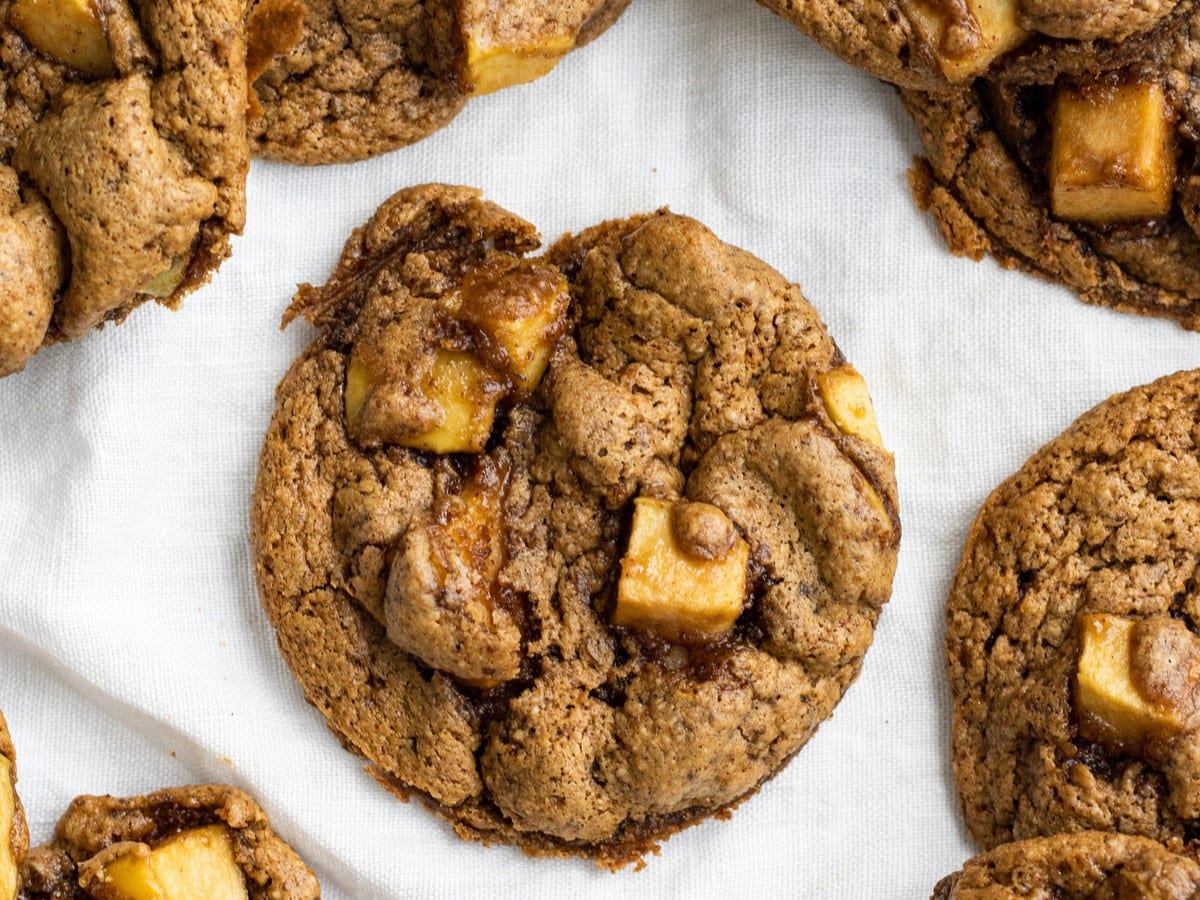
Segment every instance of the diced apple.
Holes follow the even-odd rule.
[[[183,279],[189,261],[188,257],[177,260],[167,269],[160,272],[142,285],[139,292],[157,298],[164,298],[169,297],[177,290]]]
[[[718,637],[730,630],[741,613],[746,598],[749,545],[739,536],[734,537],[724,555],[709,559],[697,552],[689,553],[679,540],[672,520],[677,506],[683,503],[640,497],[635,499],[632,526],[628,547],[622,560],[613,623],[643,629],[667,640],[692,640]]]
[[[248,897],[244,873],[235,858],[228,828],[219,824],[185,831],[150,850],[141,844],[130,844],[130,851],[107,862],[95,883],[90,886],[91,894],[102,900],[244,900]]]
[[[560,59],[575,46],[576,29],[550,15],[535,24],[514,17],[509,11],[516,8],[493,0],[467,0],[459,5],[465,56],[460,77],[460,87],[472,96],[483,95],[503,88],[531,81],[548,73]]]
[[[48,56],[73,67],[92,78],[110,77],[115,71],[104,30],[91,0],[13,0],[9,13],[10,23],[37,49]]]
[[[1080,648],[1075,679],[1075,698],[1080,732],[1084,737],[1136,751],[1147,737],[1175,734],[1184,726],[1184,711],[1173,705],[1147,696],[1139,687],[1133,672],[1133,635],[1135,620],[1119,616],[1099,614],[1080,616],[1079,629]]]
[[[469,273],[448,302],[457,318],[479,329],[499,349],[505,371],[511,376],[517,389],[526,395],[533,392],[548,366],[555,342],[565,327],[565,318],[570,299],[566,278],[556,269],[524,260],[507,269],[482,268]]]
[[[1050,173],[1051,197],[1053,213],[1062,218],[1101,224],[1149,219],[1164,215],[1171,209],[1175,171],[1175,135],[1162,84],[1154,82],[1135,82],[1116,85],[1092,85],[1060,88],[1053,110]]]
[[[953,83],[963,83],[984,71],[995,59],[1020,45],[1029,37],[1029,33],[1018,25],[1015,0],[965,0],[970,19],[966,22],[956,22],[947,14],[945,6],[940,0],[907,0],[907,12],[916,32],[931,49],[938,65],[945,77]]]
[[[485,367],[471,354],[457,351],[438,350],[431,373],[422,389],[425,395],[442,409],[441,423],[428,431],[413,435],[399,442],[403,445],[442,454],[456,452],[482,452],[491,434],[499,394],[494,373]]]
[[[9,759],[0,754],[0,900],[15,900],[18,889],[18,869],[12,846],[12,838],[16,814],[16,802],[11,779],[12,765]]]
[[[830,417],[842,433],[856,436],[882,447],[882,440],[865,380],[852,365],[846,364],[817,375],[817,382],[820,393]]]

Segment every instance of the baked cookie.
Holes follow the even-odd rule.
[[[263,156],[307,165],[364,159],[414,142],[449,123],[468,98],[537,78],[549,71],[562,55],[594,38],[616,20],[630,0],[523,0],[499,4],[488,0],[384,0],[257,0],[251,14],[252,46],[272,44],[272,35],[297,25],[299,40],[282,39],[274,46],[291,48],[265,65],[253,83],[262,112],[249,121],[255,151]],[[283,7],[304,17],[300,23],[278,10]],[[255,29],[256,19],[267,23]]]
[[[151,897],[187,897],[211,900],[302,900],[321,896],[316,878],[294,851],[271,830],[266,815],[248,795],[227,785],[202,785],[168,789],[136,798],[84,796],[75,799],[57,825],[54,841],[30,852],[22,869],[22,900],[52,900],[93,897],[108,900],[139,900]]]
[[[1187,0],[897,0],[758,0],[764,6],[787,19],[827,49],[853,65],[904,88],[941,93],[969,83],[1001,59],[1054,52],[1088,55],[1107,52],[1111,46],[1152,31]]]
[[[43,344],[79,337],[104,322],[120,322],[134,307],[151,298],[174,308],[185,294],[204,282],[229,252],[229,235],[243,228],[248,151],[244,125],[247,90],[243,3],[238,0],[104,0],[95,4],[68,0],[0,0],[0,207],[0,375],[15,372]]]
[[[946,656],[953,703],[953,762],[967,827],[984,848],[1031,836],[1088,829],[1120,831],[1194,849],[1200,836],[1200,723],[1197,690],[1200,679],[1200,593],[1196,564],[1200,529],[1200,370],[1176,374],[1104,401],[1045,446],[988,498],[970,531],[948,602]]]
[[[12,900],[16,897],[20,882],[19,872],[28,851],[28,833],[21,803],[16,791],[16,761],[15,752],[4,716],[0,712],[0,900]]]
[[[1171,317],[1190,330],[1200,328],[1200,178],[1194,171],[1200,123],[1200,95],[1195,88],[1200,10],[1191,0],[1174,3],[1082,3],[1083,10],[1128,12],[1152,10],[1161,15],[1151,28],[1117,42],[1097,40],[1082,44],[1037,43],[996,63],[974,84],[940,96],[907,90],[902,97],[916,123],[927,156],[911,173],[918,202],[932,214],[953,252],[977,259],[989,253],[1006,266],[1026,269],[1072,287],[1088,302],[1141,314]]]
[[[322,332],[283,379],[263,448],[252,510],[253,553],[261,598],[291,670],[342,743],[367,758],[375,778],[402,797],[417,796],[469,839],[510,841],[535,854],[584,854],[611,868],[637,860],[677,829],[738,804],[781,768],[824,720],[857,674],[891,585],[900,530],[892,458],[882,446],[866,389],[795,285],[691,219],[664,212],[596,226],[529,259],[539,240],[532,226],[464,188],[430,185],[400,191],[352,236],[327,285],[301,288],[287,318],[302,314]]]
[[[935,888],[932,900],[997,900],[1004,898],[1052,897],[1058,900],[1119,900],[1123,898],[1154,898],[1158,900],[1192,900],[1200,896],[1200,865],[1192,858],[1169,851],[1162,844],[1143,838],[1102,832],[1078,832],[1005,844],[968,860],[961,871],[945,878]]]

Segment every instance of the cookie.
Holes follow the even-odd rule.
[[[365,757],[375,778],[401,797],[417,796],[466,838],[512,842],[532,853],[585,855],[610,868],[634,862],[677,829],[732,808],[783,767],[826,718],[857,674],[893,576],[900,530],[892,458],[882,446],[866,389],[796,285],[691,219],[664,212],[606,223],[560,241],[539,258],[534,227],[464,188],[428,184],[399,192],[353,235],[327,285],[301,287],[287,318],[303,314],[322,332],[282,380],[261,457],[251,516],[254,564],[261,598],[291,671],[344,745]]]
[[[5,262],[0,279],[0,376],[18,371],[41,345],[77,338],[105,322],[120,322],[134,307],[152,298],[174,308],[184,295],[206,281],[229,252],[229,235],[243,229],[248,146],[245,135],[246,75],[243,4],[234,0],[145,0],[131,6],[120,0],[107,0],[97,6],[65,0],[0,0],[0,69],[6,89],[0,103],[0,252]]]
[[[1187,0],[1118,0],[1114,2],[1063,0],[824,0],[759,0],[760,4],[787,19],[814,40],[849,63],[887,81],[907,89],[944,94],[966,84],[1014,58],[1038,56],[1048,51],[1088,55],[1107,52],[1110,46],[1151,32]]]
[[[374,156],[414,142],[449,123],[468,98],[542,76],[568,51],[591,40],[615,21],[630,0],[529,0],[500,4],[479,0],[392,0],[386,2],[307,0],[297,42],[281,41],[291,48],[269,62],[253,82],[262,113],[250,119],[254,152],[266,157],[303,164],[343,162]],[[292,6],[296,0],[256,0],[250,23],[284,4]],[[280,20],[262,29],[252,48],[288,26]]]
[[[1144,897],[1159,900],[1188,900],[1200,896],[1200,864],[1190,857],[1171,852],[1162,845],[1148,839],[1101,832],[1079,832],[1005,844],[969,860],[960,871],[943,879],[936,887],[931,900],[959,900],[1031,897],[1052,897],[1064,900],[1117,900],[1121,898]]]
[[[19,884],[19,872],[28,851],[28,832],[20,799],[16,792],[16,756],[4,716],[0,712],[0,898],[7,900],[16,897]]]
[[[1036,43],[995,63],[979,81],[946,94],[903,91],[904,103],[915,120],[926,155],[910,174],[917,200],[932,216],[952,251],[976,259],[989,254],[1008,267],[1025,269],[1071,287],[1085,301],[1123,311],[1172,318],[1188,329],[1200,329],[1200,179],[1191,171],[1200,121],[1200,98],[1195,89],[1200,11],[1191,0],[1164,4],[1083,4],[1084,12],[1152,10],[1161,15],[1150,28],[1116,41],[1098,39],[1080,44]]]
[[[299,900],[321,896],[316,878],[294,851],[271,830],[266,815],[248,795],[227,785],[199,785],[164,790],[140,797],[81,796],[75,799],[57,825],[53,841],[30,852],[22,869],[22,900],[53,900],[65,897],[122,898],[172,896],[205,897],[215,900],[246,898],[253,900]]]
[[[1032,836],[1088,829],[1119,831],[1196,849],[1200,816],[1200,727],[1196,687],[1200,680],[1200,591],[1197,587],[1196,552],[1200,544],[1200,372],[1188,370],[1111,398],[1085,414],[1037,453],[987,499],[969,533],[947,606],[946,658],[953,705],[953,763],[968,830],[984,848]]]

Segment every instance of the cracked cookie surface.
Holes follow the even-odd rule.
[[[374,156],[420,140],[450,122],[472,94],[535,78],[549,69],[562,54],[600,34],[617,19],[630,0],[529,0],[500,4],[478,0],[398,0],[307,0],[299,41],[272,63],[253,82],[262,114],[251,117],[249,125],[256,154],[302,164],[344,162]],[[256,7],[268,6],[276,0],[257,0]],[[473,69],[472,60],[484,59]]]
[[[1200,544],[1200,371],[1171,375],[1100,403],[1037,453],[988,498],[971,529],[948,602],[946,660],[954,709],[952,758],[966,822],[973,837],[985,847],[1032,836],[1088,829],[1119,831],[1194,849],[1200,813],[1197,698],[1200,607],[1196,555]]]
[[[135,307],[152,298],[174,308],[184,295],[206,281],[229,252],[229,234],[240,232],[244,223],[248,146],[245,134],[246,71],[243,29],[244,5],[240,0],[152,0],[129,4],[119,0],[102,3],[103,14],[83,4],[82,21],[59,22],[72,6],[39,5],[35,0],[0,0],[0,67],[5,85],[0,100],[0,250],[5,262],[0,279],[0,375],[18,371],[41,345],[79,337],[105,322],[119,322]],[[81,34],[89,39],[86,54],[76,46]]]
[[[665,212],[608,223],[560,240],[539,258],[533,227],[463,188],[429,185],[401,191],[352,236],[329,283],[301,289],[288,316],[305,315],[322,333],[283,379],[261,456],[251,518],[259,594],[292,671],[341,742],[368,759],[375,778],[401,796],[416,795],[469,838],[510,841],[533,853],[586,855],[609,867],[634,862],[678,828],[737,804],[782,767],[825,719],[857,674],[890,589],[900,531],[892,459],[881,445],[833,422],[825,397],[846,361],[797,287],[748,254],[724,244],[697,221]],[[498,375],[470,396],[497,407],[481,451],[446,455],[402,446],[430,433],[429,404],[413,400],[438,367],[468,351],[502,368],[473,325],[499,315],[533,284],[535,297],[570,291],[564,324],[544,330],[551,357],[545,376],[519,385]],[[737,576],[731,623],[715,626],[699,615],[665,637],[652,618],[617,627],[612,619],[637,568],[627,548],[643,503],[669,510],[674,537],[652,532],[648,546],[686,548],[662,563],[684,581],[674,600],[689,608],[688,566],[729,565]],[[867,416],[865,392],[848,406]],[[464,313],[481,296],[485,312]]]
[[[1193,171],[1200,125],[1200,98],[1195,89],[1200,8],[1188,0],[1176,4],[1140,5],[1157,13],[1148,30],[1138,30],[1120,40],[1095,39],[1075,44],[1035,43],[999,61],[975,83],[941,95],[904,90],[903,99],[918,128],[926,156],[910,173],[916,199],[932,216],[953,253],[977,259],[990,254],[1006,267],[1025,269],[1074,289],[1084,301],[1128,312],[1172,318],[1188,329],[1200,329],[1200,183]],[[1120,208],[1136,193],[1146,206],[1139,212]],[[1084,210],[1075,210],[1068,200],[1073,193],[1087,196]],[[1056,152],[1070,157],[1059,164]]]
[[[1188,900],[1200,895],[1200,864],[1190,857],[1169,851],[1162,845],[1148,839],[1101,832],[1078,832],[1005,844],[967,861],[962,870],[938,882],[931,900],[1002,900],[1006,898],[1041,896],[1072,900],[1116,900],[1127,897],[1152,897],[1158,900]]]

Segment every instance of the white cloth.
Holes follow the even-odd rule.
[[[1113,393],[1200,362],[1200,337],[1175,325],[1084,306],[1066,288],[953,256],[911,199],[905,173],[919,144],[894,90],[842,64],[751,0],[637,0],[612,30],[538,82],[473,101],[448,128],[415,146],[361,164],[307,169],[255,162],[249,181],[249,225],[211,285],[187,298],[180,312],[141,308],[124,325],[39,354],[23,374],[0,381],[0,700],[18,749],[21,790],[35,843],[46,840],[70,798],[81,793],[134,794],[182,782],[227,781],[249,790],[318,874],[327,897],[681,897],[767,896],[920,898],[975,851],[963,830],[948,760],[949,710],[942,664],[943,606],[968,526],[987,493],[1076,416]],[[664,205],[697,218],[799,282],[870,385],[884,438],[896,456],[904,533],[895,587],[858,683],[793,763],[724,822],[710,821],[673,837],[642,872],[605,873],[580,860],[533,860],[510,848],[460,842],[440,819],[383,791],[336,741],[290,677],[257,600],[248,548],[248,505],[275,384],[313,333],[302,323],[280,333],[279,319],[298,281],[323,282],[350,231],[400,187],[428,181],[470,184],[539,227],[545,238]]]

